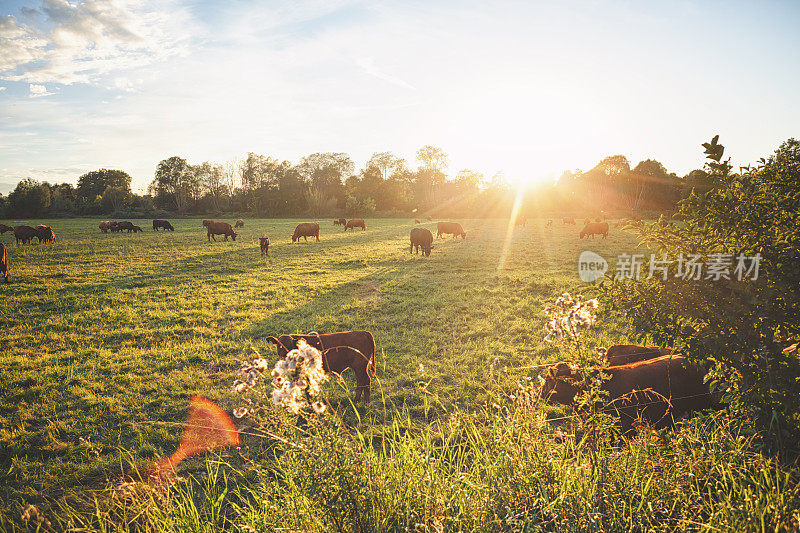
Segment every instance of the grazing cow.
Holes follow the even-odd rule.
[[[297,225],[291,237],[293,243],[298,241],[302,236],[307,243],[307,237],[316,237],[316,239],[319,243],[319,235],[320,227],[318,223],[314,222],[305,222]]]
[[[98,226],[101,231],[102,232],[107,234],[112,225],[112,221],[101,221]]]
[[[667,355],[658,358],[625,365],[591,369],[588,378],[596,378],[599,372],[609,375],[610,379],[602,383],[601,390],[608,393],[608,403],[598,406],[603,412],[612,413],[618,416],[621,429],[630,434],[635,420],[639,418],[658,429],[672,425],[674,419],[693,411],[719,407],[704,381],[704,373],[681,355]],[[542,383],[540,394],[546,401],[574,406],[576,394],[587,389],[589,384],[572,364],[560,362],[550,368]]]
[[[268,257],[268,249],[270,244],[270,240],[268,236],[265,234],[260,237],[259,242],[260,242],[261,256],[265,256],[266,254]]]
[[[116,221],[112,221],[109,228],[111,232],[120,232],[126,229],[122,224],[122,223]]]
[[[344,226],[347,222],[348,221],[344,218],[340,218],[333,221],[334,225],[340,225]]]
[[[466,235],[462,227],[459,223],[449,222],[437,222],[437,239],[443,234],[452,234],[454,239],[455,238],[460,235],[463,239]]]
[[[620,366],[646,360],[654,359],[666,355],[672,354],[673,350],[666,348],[661,348],[656,346],[624,345],[613,345],[604,351],[604,356],[609,366]]]
[[[133,224],[131,230],[129,230],[129,232],[132,231],[135,233],[139,232],[143,232],[143,230],[140,226],[134,225]]]
[[[214,221],[212,220],[203,220],[202,223],[203,227],[208,227],[209,225],[214,223]]]
[[[27,225],[16,225],[13,230],[17,245],[21,242],[24,244],[30,244],[33,237],[37,236],[36,230],[32,227]]]
[[[166,231],[167,230],[174,231],[174,228],[171,223],[165,220],[154,219],[152,223],[153,230],[156,231],[160,228],[162,228]]]
[[[244,227],[244,221],[240,219],[235,222],[234,228]]]
[[[6,249],[5,245],[2,243],[0,243],[0,275],[4,276],[5,283],[9,283],[9,270]]]
[[[370,402],[371,386],[371,377],[376,377],[376,371],[374,358],[375,350],[375,343],[373,335],[367,331],[346,331],[327,334],[310,333],[305,335],[293,334],[286,334],[267,337],[267,341],[276,344],[279,358],[283,359],[290,350],[295,348],[299,339],[305,339],[307,343],[323,352],[323,358],[324,370],[339,374],[347,368],[352,368],[356,376],[357,385],[355,395],[355,402],[363,398],[364,402]]]
[[[36,232],[36,236],[39,240],[40,245],[43,242],[53,243],[56,239],[55,234],[52,228],[48,226],[42,225],[37,225],[34,229]]]
[[[553,226],[553,220],[550,219],[546,221],[545,227],[549,227],[548,228]]]
[[[129,221],[124,221],[116,223],[119,231],[127,229],[128,233],[134,232],[134,233],[143,231],[141,227],[135,225]],[[113,232],[113,227],[112,230]]]
[[[433,236],[430,230],[426,228],[413,228],[410,233],[410,253],[414,253],[415,249],[418,255],[421,247],[424,256],[429,256],[433,247],[432,243],[433,241]]]
[[[528,217],[524,216],[523,217],[519,217],[515,219],[514,225],[516,226],[520,226],[525,227],[527,222],[527,218]]]
[[[580,233],[580,238],[591,236],[593,239],[595,234],[600,234],[604,239],[607,237],[609,230],[609,226],[607,222],[595,223],[590,222],[585,225],[584,229]]]
[[[563,217],[562,220],[562,224],[564,225],[568,225],[568,224],[572,225],[576,225],[576,223],[574,217]]]
[[[345,233],[348,229],[353,229],[353,230],[357,227],[361,227],[363,231],[364,229],[365,231],[365,223],[363,219],[352,219],[348,221],[347,222],[344,229]]]
[[[6,224],[0,224],[0,234],[4,234],[9,231],[13,232],[13,227],[5,225]]]
[[[209,242],[213,239],[216,243],[215,235],[224,235],[226,242],[230,236],[234,242],[238,234],[233,229],[229,223],[211,221],[207,226],[207,239]]]

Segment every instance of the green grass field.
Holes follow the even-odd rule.
[[[199,393],[218,401],[229,411],[235,398],[228,388],[234,371],[254,347],[273,358],[275,349],[262,339],[275,333],[361,329],[371,330],[377,339],[379,379],[374,394],[423,418],[418,382],[422,376],[444,405],[479,406],[493,386],[489,368],[525,375],[531,371],[516,368],[559,360],[557,349],[543,341],[543,305],[564,290],[580,290],[575,261],[584,248],[612,254],[634,247],[631,237],[615,230],[607,240],[579,241],[575,225],[546,228],[540,219],[514,230],[503,269],[498,269],[508,226],[501,220],[463,220],[467,239],[439,238],[430,258],[408,254],[408,220],[368,220],[368,230],[344,233],[341,227],[322,222],[321,242],[292,244],[289,237],[297,220],[247,220],[236,242],[208,242],[199,220],[173,220],[176,232],[149,232],[149,221],[133,221],[148,230],[138,234],[101,234],[94,219],[44,220],[57,231],[55,245],[15,246],[10,233],[2,238],[8,247],[12,284],[0,287],[0,363],[0,485],[4,501],[34,497],[112,476],[121,448],[142,459],[171,452],[179,436],[168,429],[144,424],[148,421],[179,421],[184,414],[189,395]],[[594,333],[599,343],[618,342],[620,334],[604,322]],[[257,238],[266,232],[273,239],[268,260],[261,258]],[[346,397],[348,391],[334,390],[333,397]]]
[[[592,249],[613,263],[618,254],[636,249],[634,237],[613,227],[608,240],[579,241],[577,227],[535,220],[510,232],[503,220],[464,220],[467,239],[438,239],[431,257],[408,254],[409,220],[367,220],[368,230],[349,232],[324,221],[320,242],[292,244],[289,237],[298,220],[247,220],[236,241],[208,243],[200,220],[174,220],[175,233],[102,234],[93,219],[43,220],[57,231],[56,244],[16,246],[6,233],[12,283],[0,288],[0,529],[15,530],[26,504],[39,504],[60,527],[81,530],[215,531],[254,523],[257,530],[422,530],[461,529],[534,531],[637,530],[742,530],[756,514],[763,525],[787,525],[799,500],[795,474],[750,451],[734,430],[704,417],[675,436],[645,436],[604,455],[582,442],[568,420],[543,425],[541,408],[516,407],[508,395],[541,371],[533,366],[576,356],[545,340],[543,308],[562,292],[596,294],[576,275],[579,252]],[[276,350],[263,339],[277,333],[368,329],[376,336],[378,380],[373,382],[373,403],[355,410],[347,400],[353,393],[332,380],[325,394],[350,429],[322,430],[307,437],[308,453],[247,438],[240,451],[191,459],[182,464],[180,473],[193,479],[167,499],[121,497],[116,489],[123,472],[170,454],[177,447],[190,396],[197,393],[216,401],[229,413],[242,401],[230,388],[241,360],[253,358],[253,347],[272,360]],[[590,347],[635,340],[610,302],[602,302],[596,325],[583,336],[583,357],[591,357]],[[272,239],[269,258],[261,258],[257,238],[266,232]],[[546,407],[555,417],[567,411]]]

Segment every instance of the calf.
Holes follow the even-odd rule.
[[[209,242],[213,239],[216,243],[215,235],[224,235],[226,242],[230,236],[234,242],[238,234],[233,229],[229,223],[211,221],[207,226],[207,239]]]
[[[316,237],[316,239],[319,243],[319,235],[320,227],[318,223],[314,222],[305,222],[297,225],[291,238],[293,243],[299,241],[299,238],[303,237],[306,242],[308,236]]]
[[[268,256],[268,249],[270,244],[270,240],[268,236],[266,235],[262,235],[259,240],[260,244],[261,254],[261,256]]]
[[[422,248],[423,256],[429,256],[432,248],[433,236],[430,230],[426,228],[413,228],[410,233],[410,253],[414,253],[415,249],[417,254],[419,253],[419,249]]]
[[[605,239],[609,232],[609,226],[607,222],[588,222],[585,226],[581,231],[579,235],[581,239],[585,237],[591,236],[593,239],[595,234],[600,234]]]
[[[459,223],[451,222],[437,222],[437,239],[443,234],[452,234],[454,239],[455,238],[460,235],[463,239],[466,235],[462,227]]]
[[[152,223],[153,230],[156,231],[160,228],[162,228],[166,231],[167,230],[174,231],[174,228],[171,223],[165,220],[154,219]]]
[[[27,225],[16,225],[13,230],[17,245],[21,242],[24,244],[30,244],[33,237],[37,236],[36,230],[32,227]]]
[[[308,334],[286,334],[267,337],[266,341],[276,344],[279,358],[283,359],[289,351],[295,348],[298,340],[303,338],[310,345],[323,352],[324,370],[340,373],[349,367],[353,369],[356,376],[357,384],[355,396],[355,402],[361,399],[365,402],[370,402],[371,386],[371,377],[376,377],[376,371],[374,358],[375,348],[374,338],[369,331],[348,331],[325,334],[312,333]],[[343,347],[347,349],[337,349]]]
[[[0,243],[0,275],[4,276],[5,283],[9,283],[9,270],[6,249],[5,245],[2,243]]]
[[[347,231],[347,229],[353,229],[353,231],[356,227],[360,227],[363,230],[365,230],[365,223],[363,219],[352,219],[346,222],[345,226],[344,231]]]
[[[637,418],[641,419],[657,429],[671,426],[675,419],[690,412],[719,407],[704,381],[704,373],[681,355],[667,355],[655,359],[624,365],[589,370],[589,380],[598,378],[599,372],[609,375],[610,379],[602,382],[600,389],[608,394],[607,402],[598,406],[602,412],[612,413],[619,417],[619,424],[624,433],[630,433]],[[589,382],[583,378],[576,367],[566,362],[560,362],[550,368],[545,378],[541,379],[540,397],[549,402],[575,406],[575,396],[589,387]]]
[[[42,225],[37,225],[34,229],[36,233],[36,237],[39,239],[39,243],[45,242],[52,243],[56,240],[55,234],[52,228],[48,226]]]
[[[654,346],[647,347],[638,345],[613,345],[603,352],[605,358],[607,362],[608,366],[619,366],[656,358],[674,353],[671,349]]]
[[[234,228],[244,227],[244,221],[240,219],[235,222]]]

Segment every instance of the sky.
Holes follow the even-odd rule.
[[[177,154],[192,163],[225,161],[254,152],[294,162],[313,152],[347,152],[360,168],[373,152],[392,151],[416,167],[415,150],[426,144],[442,148],[449,155],[449,174],[467,168],[521,183],[555,179],[564,169],[589,169],[605,156],[623,153],[633,163],[653,157],[681,176],[703,164],[701,144],[717,133],[736,166],[772,153],[787,138],[800,136],[800,2],[674,1],[612,0],[415,2],[179,0],[0,0],[0,193],[22,178],[75,183],[82,173],[99,168],[118,168],[132,175],[134,191],[144,191],[159,161]]]

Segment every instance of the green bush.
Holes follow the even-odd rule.
[[[715,187],[699,195],[696,191],[683,201],[676,217],[683,223],[639,223],[633,228],[660,260],[665,254],[675,267],[692,255],[701,255],[706,261],[715,254],[723,263],[729,261],[728,280],[703,272],[700,279],[684,279],[671,270],[665,282],[658,276],[642,281],[617,281],[606,287],[613,302],[626,311],[637,329],[660,343],[673,346],[698,359],[712,358],[716,363],[714,377],[733,413],[759,434],[761,446],[793,455],[800,451],[800,361],[791,346],[800,338],[800,161],[800,142],[793,139],[787,141],[770,157],[754,168],[744,168],[741,174],[732,173],[729,162],[720,162],[723,149],[715,140],[705,145],[710,159],[707,172]],[[759,271],[737,270],[741,257],[745,267],[755,266],[750,258],[760,256]]]

